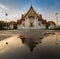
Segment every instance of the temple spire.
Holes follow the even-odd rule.
[[[32,4],[30,8],[34,8],[32,6]]]

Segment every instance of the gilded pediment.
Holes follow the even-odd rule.
[[[39,16],[33,8],[32,6],[31,6],[28,11],[24,16],[24,17],[31,16],[39,17]]]

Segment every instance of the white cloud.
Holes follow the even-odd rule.
[[[8,15],[7,20],[10,21],[14,21],[12,20],[17,21],[15,20],[20,19],[21,15],[22,13],[23,15],[23,11],[16,9],[12,9],[8,7],[4,6],[6,5],[0,4],[0,20],[5,20],[6,22],[6,17],[5,13],[9,14]],[[48,10],[45,9],[40,6],[38,10],[37,8],[38,12],[40,12],[42,14],[43,18],[48,20],[52,20],[56,22],[56,18],[55,15],[56,11],[52,11]],[[58,19],[60,25],[60,11],[58,11]]]
[[[38,12],[43,15],[42,16],[44,19],[46,19],[47,21],[54,21],[57,24],[55,13],[56,14],[56,11],[58,13],[58,25],[60,25],[60,10],[57,11],[57,10],[55,10],[55,5],[54,8],[53,7],[51,7],[52,9],[49,9],[48,8],[47,9],[40,6],[38,7]],[[53,9],[53,10],[52,10]]]
[[[17,10],[9,8],[2,4],[0,4],[0,20],[2,20],[6,21],[6,14],[5,16],[6,12],[8,14],[7,19],[7,21],[14,21],[12,20],[17,21],[15,20],[20,19],[22,12],[22,11]]]
[[[2,4],[0,4],[0,11],[5,11],[3,10],[7,11],[9,9],[7,8]]]
[[[43,18],[48,20],[49,21],[55,21],[53,22],[57,23],[56,16],[56,12],[54,11],[43,11],[42,14]],[[58,25],[60,25],[60,13],[59,11],[57,17],[58,15]]]

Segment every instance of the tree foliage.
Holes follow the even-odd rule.
[[[1,30],[5,29],[6,23],[4,21],[0,21],[0,30]]]

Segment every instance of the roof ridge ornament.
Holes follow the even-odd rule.
[[[32,4],[30,8],[34,8],[32,6]]]

